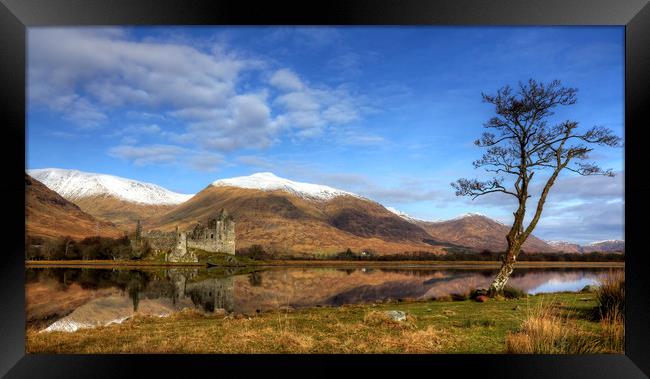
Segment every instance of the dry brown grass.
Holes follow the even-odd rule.
[[[610,318],[601,320],[600,334],[593,333],[578,327],[572,315],[568,314],[562,315],[560,309],[563,304],[550,304],[541,304],[529,311],[528,315],[517,332],[507,334],[506,339],[506,349],[508,353],[523,354],[579,354],[602,353],[619,353],[623,351],[622,338],[624,331],[622,316],[615,315]]]
[[[613,351],[617,349],[616,336],[623,334],[622,324],[599,322],[584,316],[597,306],[594,294],[567,294],[529,296],[525,299],[511,299],[481,303],[471,301],[453,302],[438,301],[389,303],[333,307],[300,308],[263,312],[251,316],[219,315],[208,315],[195,311],[186,311],[163,318],[138,316],[121,324],[82,330],[72,333],[60,332],[38,333],[35,329],[27,332],[27,348],[29,353],[487,353],[526,352],[583,353],[596,351],[590,343],[597,340],[600,351]],[[407,319],[401,322],[393,321],[384,312],[391,310],[405,311]],[[604,336],[613,336],[608,346]],[[555,299],[555,303],[549,305],[549,298]],[[589,301],[581,301],[585,297],[589,297]]]
[[[604,319],[607,318],[615,318],[619,314],[624,316],[625,308],[625,273],[621,270],[614,271],[610,271],[604,278],[600,280],[600,284],[597,288],[596,293],[597,299],[599,303],[599,316]],[[610,316],[610,312],[615,314]]]
[[[122,324],[90,330],[81,330],[73,333],[59,332],[39,333],[33,330],[27,332],[28,352],[33,353],[432,353],[448,351],[461,339],[448,332],[439,330],[430,325],[418,327],[415,316],[408,315],[406,321],[400,322],[394,321],[380,312],[369,312],[364,315],[363,310],[341,308],[298,316],[291,312],[273,312],[257,317],[224,317],[206,316],[197,312],[189,311],[163,318],[149,317],[137,317]]]
[[[624,316],[615,308],[600,320],[601,328],[601,336],[605,350],[609,352],[618,352],[623,353],[625,349],[624,343],[625,339],[625,323]]]
[[[416,323],[417,319],[414,315],[406,314],[406,321],[398,321],[394,320],[383,311],[372,311],[365,315],[364,319],[364,323],[369,326],[374,327],[382,327],[398,329],[402,330],[407,329],[412,329],[416,327]]]

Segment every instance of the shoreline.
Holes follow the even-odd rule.
[[[384,267],[389,268],[393,267],[406,268],[500,268],[501,262],[497,261],[373,261],[350,261],[328,260],[319,261],[307,260],[280,260],[272,261],[247,262],[240,265],[215,265],[211,267],[235,268],[240,267],[298,267],[302,268],[321,267]],[[151,262],[111,261],[104,260],[84,261],[80,260],[58,261],[29,261],[25,261],[26,268],[61,267],[84,267],[88,268],[101,267],[123,267],[127,268],[134,267],[188,267],[192,268],[207,267],[207,263],[185,263]],[[550,261],[518,261],[516,267],[523,268],[625,268],[625,262],[614,261],[610,262]]]

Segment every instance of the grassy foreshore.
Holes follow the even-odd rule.
[[[27,352],[32,353],[504,353],[510,351],[511,341],[521,341],[523,327],[542,309],[555,315],[541,330],[555,330],[551,343],[554,352],[621,352],[611,344],[611,329],[592,315],[597,303],[594,293],[561,293],[530,296],[518,299],[491,299],[484,303],[472,301],[433,301],[381,303],[335,307],[320,307],[292,310],[277,310],[251,315],[205,315],[190,309],[165,318],[138,316],[121,324],[72,332],[38,332],[32,329],[27,332]],[[406,321],[394,321],[384,313],[390,310],[404,311],[407,316]]]
[[[465,267],[470,268],[497,268],[501,266],[501,262],[495,261],[385,261],[359,260],[255,260],[238,258],[239,266],[243,265],[250,266],[279,266],[302,267],[336,267],[340,266],[353,267],[399,267],[403,268],[420,267],[451,268]],[[205,267],[206,263],[197,263],[167,262],[143,260],[139,261],[135,260],[45,260],[32,261],[27,260],[25,264],[29,267],[49,266],[66,267],[88,266],[97,267],[111,266],[144,267],[148,266],[155,267],[167,266],[190,267]],[[573,267],[588,268],[619,268],[624,267],[624,262],[591,262],[569,261],[519,261],[516,266],[522,268],[569,268]]]

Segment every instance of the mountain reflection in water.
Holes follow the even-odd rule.
[[[167,316],[186,308],[197,309],[207,313],[230,312],[250,314],[266,310],[288,307],[329,306],[406,299],[431,299],[466,292],[473,288],[487,287],[495,273],[494,269],[366,268],[277,268],[251,272],[252,268],[225,270],[216,268],[120,269],[72,268],[28,268],[27,272],[26,297],[27,327],[50,331],[69,331],[121,322],[136,315]],[[578,291],[587,284],[592,284],[613,269],[573,268],[549,268],[545,269],[516,269],[508,284],[530,293],[568,291]]]

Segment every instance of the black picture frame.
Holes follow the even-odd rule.
[[[2,307],[0,314],[0,373],[10,377],[115,377],[153,375],[187,374],[189,369],[202,368],[215,375],[230,369],[246,377],[252,369],[278,369],[289,375],[297,369],[306,370],[309,376],[333,375],[354,365],[387,373],[414,374],[411,370],[426,370],[423,375],[439,375],[441,370],[464,374],[469,370],[483,377],[626,378],[647,377],[650,373],[650,276],[645,271],[648,267],[648,254],[642,250],[647,225],[649,184],[645,183],[643,149],[645,128],[650,127],[650,7],[647,0],[513,0],[401,1],[379,0],[282,2],[239,0],[196,1],[162,0],[114,1],[84,0],[0,0],[0,124],[3,130],[1,157],[3,177],[0,187],[3,202],[4,242],[0,272],[0,303]],[[335,356],[131,355],[25,355],[24,242],[24,214],[25,128],[26,28],[33,26],[76,25],[141,25],[145,24],[178,25],[217,24],[240,25],[264,24],[285,25],[411,24],[466,25],[625,25],[625,171],[626,305],[626,338],[624,355],[568,355],[564,356],[488,355],[389,355]]]

